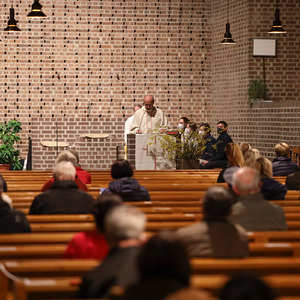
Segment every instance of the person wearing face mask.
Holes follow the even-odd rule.
[[[154,106],[154,96],[150,95],[146,95],[144,98],[144,106],[142,106],[142,108],[135,112],[132,124],[131,125],[130,132],[133,133],[150,133],[153,129],[169,125],[166,117],[164,113],[158,108]]]
[[[216,140],[211,134],[211,128],[209,124],[207,123],[202,123],[199,127],[199,135],[201,135],[202,136],[201,141],[202,139],[202,143],[201,146],[204,147],[200,162],[202,163],[202,162],[210,160],[213,156],[215,152],[213,146],[216,142]]]
[[[228,161],[225,150],[226,145],[233,142],[231,138],[228,134],[227,132],[228,126],[226,122],[224,121],[219,121],[217,124],[217,131],[219,136],[218,137],[214,146],[215,151],[214,152],[212,156],[209,160],[203,162],[200,166],[200,168],[208,169],[219,168],[224,168],[227,164]]]
[[[186,117],[181,117],[178,122],[178,130],[180,130],[181,132],[185,132],[184,131],[189,123],[191,121]]]

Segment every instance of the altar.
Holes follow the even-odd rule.
[[[169,160],[164,154],[164,152],[159,143],[159,139],[155,138],[152,140],[150,134],[129,134],[127,140],[128,145],[127,148],[127,152],[128,160],[131,164],[134,169],[139,170],[155,170],[176,169],[176,164],[175,160]]]

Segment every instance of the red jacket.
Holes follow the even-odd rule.
[[[104,235],[96,230],[92,231],[80,232],[75,235],[69,243],[65,252],[63,256],[65,258],[70,258],[79,259],[84,258],[97,259],[101,260],[105,258],[109,252],[109,248],[106,240]]]
[[[87,187],[78,177],[76,173],[76,176],[75,181],[79,189],[83,191],[88,191]],[[54,182],[54,177],[51,177],[51,178],[47,180],[47,181],[43,186],[41,190],[41,192],[44,192],[48,190]]]
[[[91,176],[88,172],[84,170],[79,166],[77,166],[76,169],[76,173],[79,179],[85,184],[91,184]]]

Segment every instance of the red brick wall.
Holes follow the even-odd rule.
[[[52,168],[56,153],[55,149],[43,148],[40,143],[43,139],[55,141],[56,119],[58,119],[59,141],[65,141],[76,147],[80,154],[82,166],[89,169],[98,168],[108,168],[116,156],[115,147],[123,143],[123,124],[131,114],[134,103],[142,103],[144,95],[148,93],[155,95],[158,105],[169,117],[172,125],[176,126],[178,117],[184,115],[199,123],[203,119],[204,109],[204,102],[209,102],[211,86],[210,62],[211,36],[209,24],[210,12],[209,1],[152,0],[148,1],[109,1],[89,0],[40,1],[48,18],[42,21],[29,21],[25,18],[34,0],[16,0],[14,4],[16,16],[21,33],[3,33],[0,46],[1,56],[1,82],[2,92],[0,121],[16,118],[23,122],[21,153],[26,156],[29,135],[33,140],[33,168],[38,169],[47,169]],[[2,27],[6,26],[10,5],[7,0],[0,0],[1,13],[0,18]],[[111,136],[106,140],[87,140],[80,137],[84,133],[107,133]]]
[[[262,154],[271,158],[274,154],[274,145],[281,141],[285,141],[292,146],[300,146],[300,137],[298,128],[300,105],[300,76],[299,72],[300,46],[300,23],[297,13],[300,9],[300,2],[296,0],[279,1],[280,14],[283,27],[287,30],[288,34],[272,35],[268,33],[272,26],[276,1],[254,0],[234,1],[230,0],[230,14],[231,32],[237,44],[233,46],[223,46],[218,44],[218,40],[213,34],[212,85],[212,113],[209,119],[213,124],[221,119],[227,120],[230,126],[230,132],[235,142],[247,141],[260,150]],[[272,103],[262,103],[255,105],[251,110],[247,104],[247,91],[250,81],[256,79],[263,79],[262,58],[252,56],[252,38],[277,38],[277,58],[265,58],[266,74],[266,82],[270,90]],[[225,32],[225,0],[213,1],[212,14],[212,32],[217,32],[221,29]]]
[[[262,76],[262,59],[252,57],[252,38],[268,38],[274,17],[275,1],[255,0],[230,0],[230,14],[231,32],[237,44],[233,46],[219,45],[225,31],[227,1],[221,0],[148,0],[104,1],[88,0],[40,1],[48,18],[42,21],[29,21],[25,18],[34,0],[18,0],[13,2],[21,33],[2,33],[0,47],[1,58],[0,74],[1,90],[0,121],[16,118],[23,122],[20,150],[24,158],[27,152],[28,137],[33,138],[33,168],[38,169],[52,169],[56,153],[55,149],[42,147],[40,143],[43,139],[55,141],[56,119],[58,123],[59,141],[68,142],[79,151],[83,167],[90,169],[108,168],[116,156],[115,147],[123,143],[123,123],[131,115],[133,103],[142,103],[144,95],[148,93],[155,95],[158,105],[169,117],[171,124],[175,127],[180,116],[186,116],[196,122],[207,121],[215,127],[217,120],[224,119],[230,124],[230,133],[236,142],[247,141],[270,157],[275,143],[284,140],[293,145],[300,145],[298,132],[300,80],[299,70],[300,28],[298,15],[300,3],[296,0],[280,1],[281,19],[288,34],[277,36],[277,58],[266,59],[266,80],[269,86],[273,103],[257,105],[250,110],[247,104],[247,89],[250,81]],[[6,27],[10,4],[5,0],[0,0],[2,28]],[[85,133],[107,133],[111,136],[105,140],[87,140],[80,136]]]

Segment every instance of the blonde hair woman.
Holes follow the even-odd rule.
[[[249,167],[254,168],[254,165],[256,161],[260,156],[261,158],[260,152],[256,149],[248,149],[244,155],[244,166],[248,166]]]
[[[227,166],[220,172],[217,182],[220,183],[225,182],[223,175],[224,175],[225,170],[231,167],[243,167],[244,165],[244,158],[241,150],[239,144],[235,143],[229,143],[225,146],[225,150],[228,160]]]
[[[287,192],[287,187],[279,182],[272,178],[273,174],[272,167],[272,163],[267,158],[261,157],[255,161],[254,165],[254,169],[255,169],[259,172],[261,179],[261,192],[266,200],[284,200],[285,196]]]

